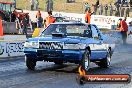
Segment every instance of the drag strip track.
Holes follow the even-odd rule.
[[[37,62],[37,66],[35,71],[32,71],[28,70],[26,66],[25,67],[24,57],[18,57],[16,60],[15,58],[12,60],[0,60],[0,88],[107,88],[129,88],[132,86],[132,82],[128,84],[91,84],[79,85],[76,81],[76,77],[78,73],[77,70],[77,65],[68,63],[61,66],[54,65],[54,63],[42,62]],[[93,63],[89,64],[91,65],[91,68],[88,74],[128,74],[132,75],[132,45],[129,44],[125,46],[121,45],[118,45],[115,50],[112,57],[112,63],[109,69],[100,68],[94,64]]]

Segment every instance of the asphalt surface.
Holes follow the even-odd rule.
[[[35,71],[32,71],[28,70],[26,66],[25,67],[24,57],[17,57],[13,58],[9,58],[5,60],[0,60],[0,88],[131,88],[132,86],[132,82],[128,83],[116,84],[104,84],[106,83],[98,84],[90,84],[80,85],[76,82],[76,78],[78,74],[77,69],[77,65],[68,63],[61,66],[54,65],[54,63],[44,62],[38,62]],[[100,68],[94,64],[93,63],[89,64],[91,65],[91,67],[88,73],[91,74],[128,74],[132,75],[132,42],[128,42],[130,43],[126,45],[125,46],[121,45],[116,46],[115,51],[113,54],[112,59],[111,65],[110,67],[106,69]]]

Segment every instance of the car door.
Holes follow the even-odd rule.
[[[97,26],[91,25],[92,33],[93,38],[95,42],[92,44],[90,44],[91,52],[91,58],[96,59],[101,59],[105,57],[106,56],[106,52],[107,48],[106,49],[107,45],[105,44],[104,44],[102,40],[100,31],[95,27]]]

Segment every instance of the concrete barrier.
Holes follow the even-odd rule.
[[[24,41],[14,41],[10,42],[0,42],[0,58],[7,57],[21,56],[25,55],[24,54],[23,51],[24,45]]]
[[[6,22],[4,21],[2,22],[3,28],[4,35],[5,34],[18,33],[17,29],[16,28],[16,23],[14,22]]]

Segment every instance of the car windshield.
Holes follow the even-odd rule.
[[[91,38],[92,37],[91,28],[90,29],[89,25],[81,24],[51,24],[45,29],[46,30],[42,32],[41,36],[52,36],[52,34],[62,33],[63,34],[67,36],[74,36],[72,37],[76,36],[83,37],[87,37]]]

